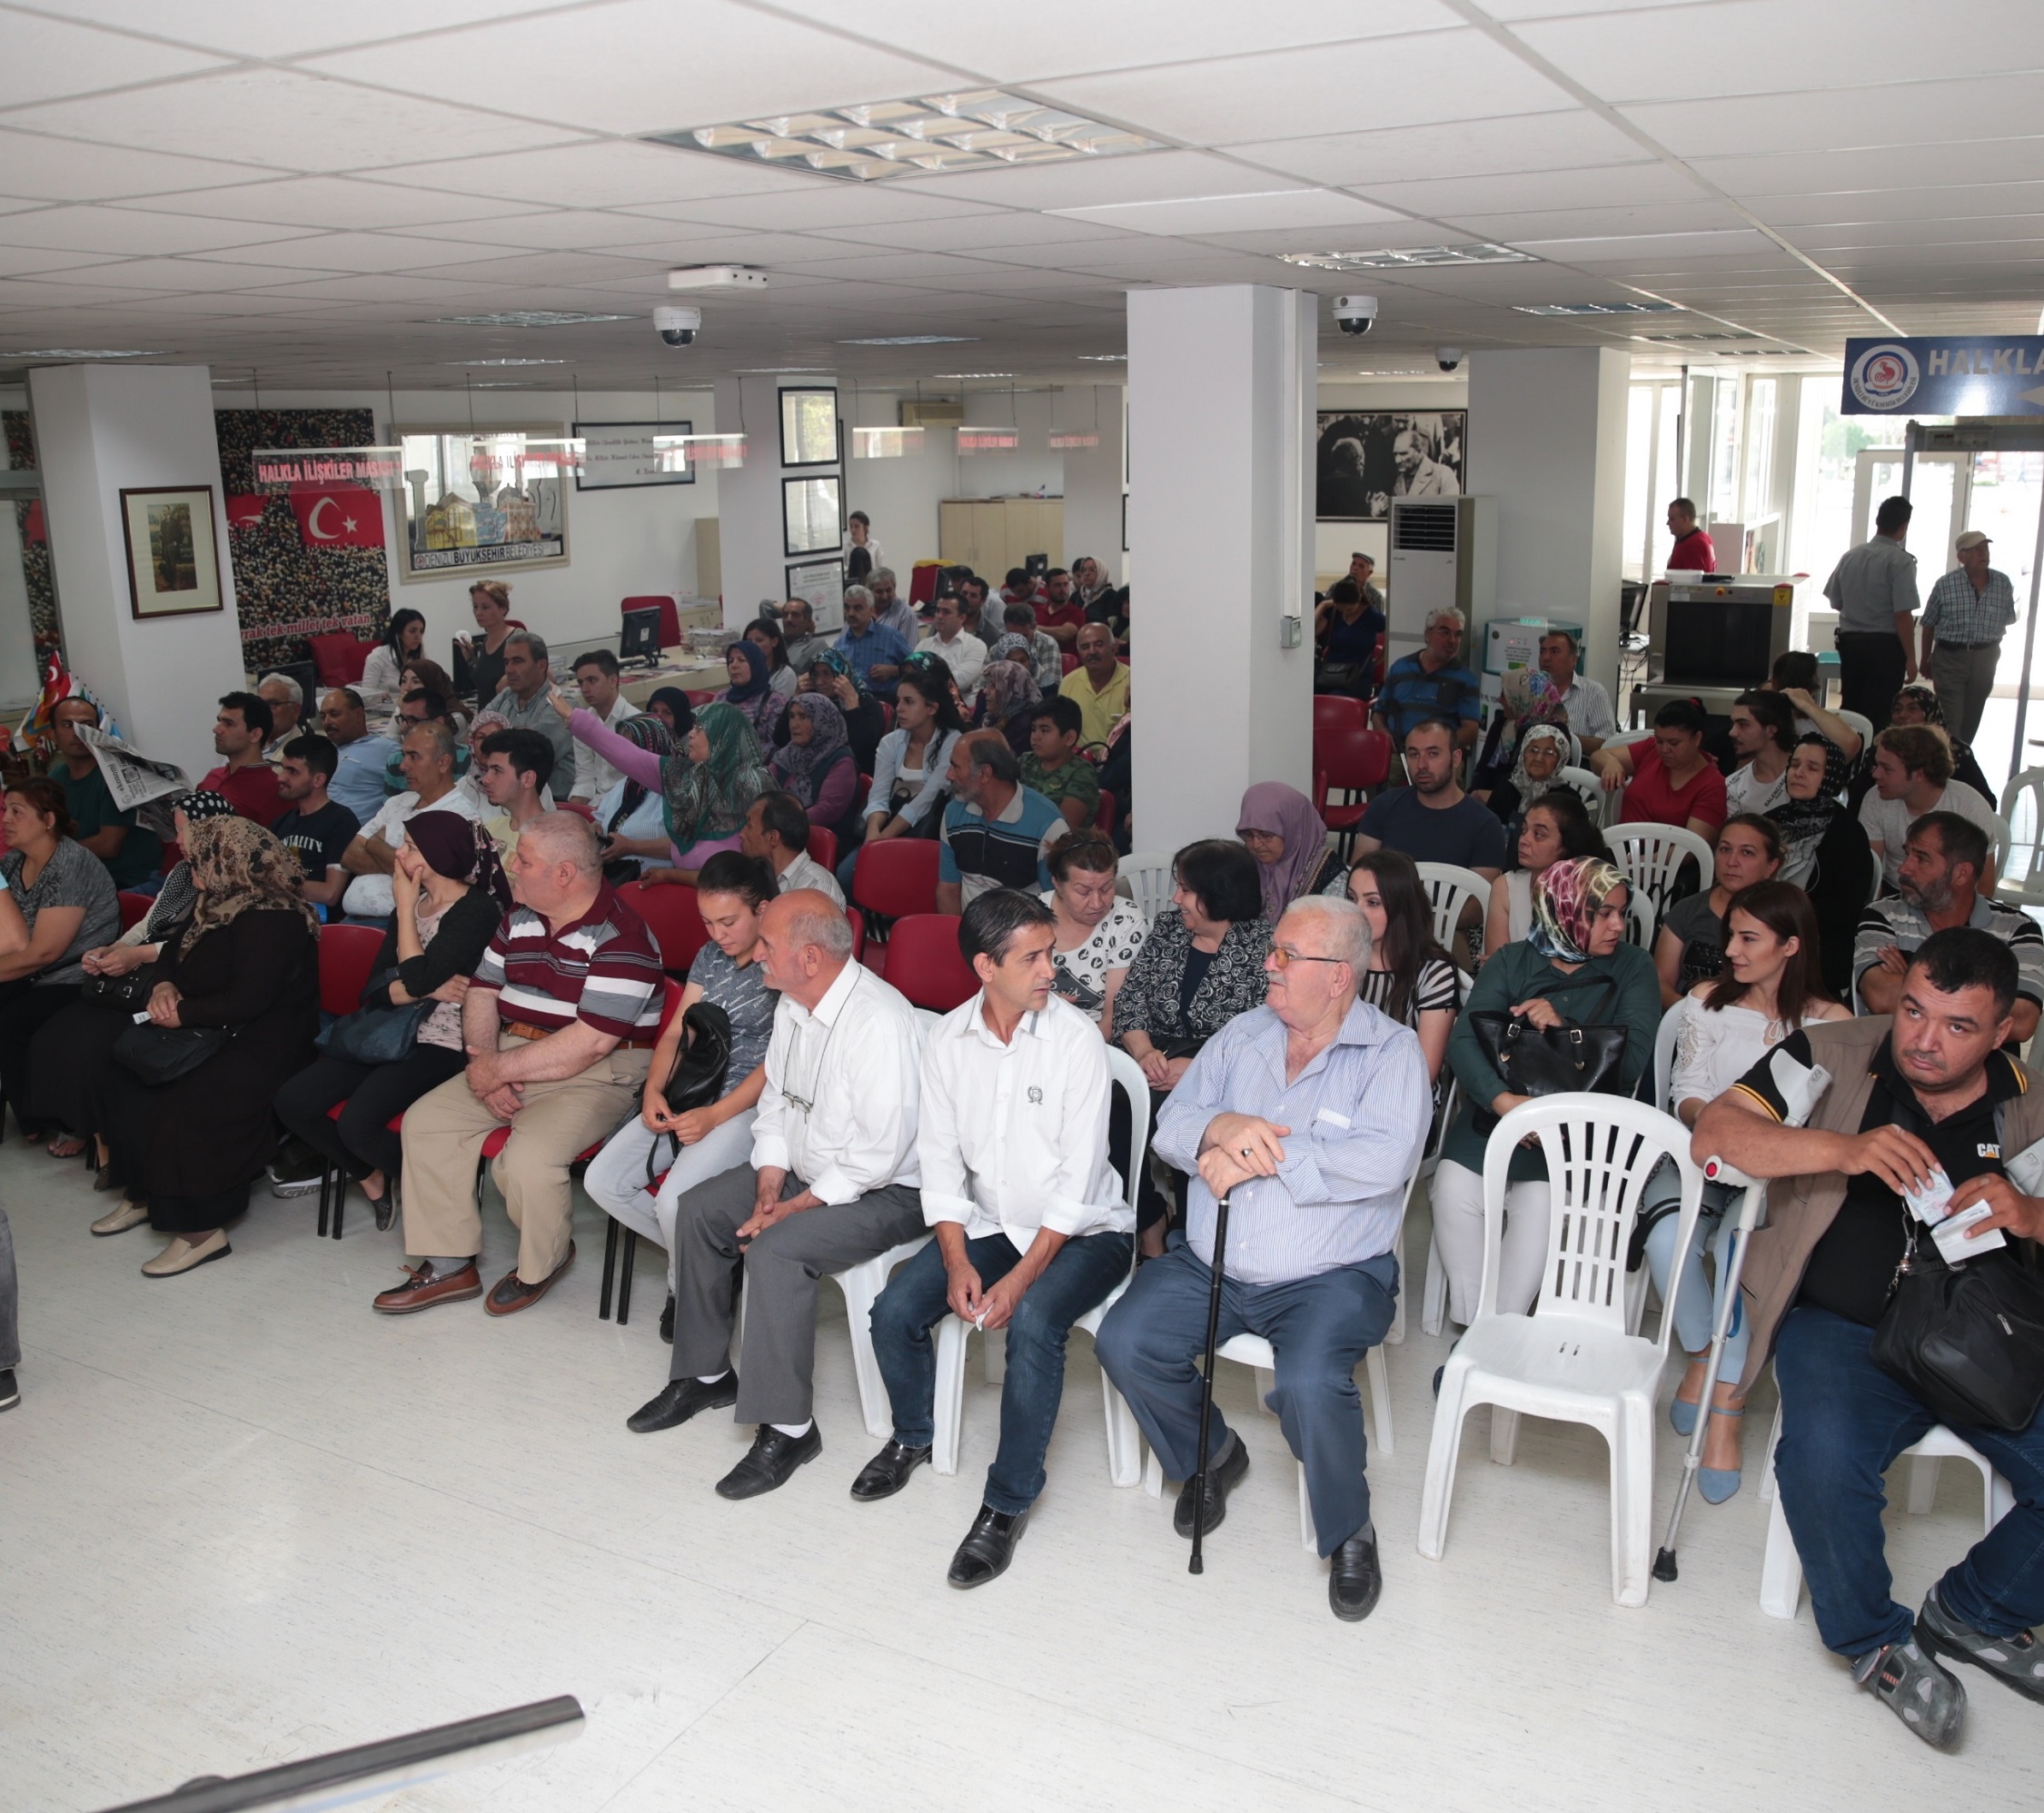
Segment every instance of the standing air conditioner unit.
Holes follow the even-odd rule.
[[[1462,659],[1469,665],[1475,638],[1493,610],[1496,590],[1497,505],[1492,497],[1464,497],[1450,500],[1393,500],[1389,535],[1386,662],[1417,651],[1428,612],[1445,607],[1460,609],[1466,624]]]

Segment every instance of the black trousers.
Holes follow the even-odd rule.
[[[35,1123],[29,1107],[31,1045],[37,1032],[66,1006],[80,999],[81,984],[35,984],[25,981],[0,996],[0,1100],[12,1107],[25,1134]]]
[[[1869,718],[1877,732],[1889,725],[1893,698],[1905,682],[1907,655],[1900,638],[1893,631],[1839,633],[1835,639],[1840,657],[1841,706]]]
[[[401,1061],[368,1065],[324,1055],[278,1089],[273,1111],[289,1130],[357,1181],[378,1170],[393,1181],[402,1170],[402,1135],[388,1130],[388,1123],[428,1093],[466,1068],[463,1052],[420,1043]],[[339,1102],[346,1105],[338,1119],[329,1118],[329,1111]]]
[[[1125,1179],[1128,1173],[1132,1139],[1132,1127],[1126,1095],[1117,1088],[1110,1096],[1109,1159]],[[1137,1182],[1137,1229],[1139,1233],[1169,1219],[1176,1206],[1157,1189],[1146,1154]],[[1158,1112],[1166,1098],[1163,1092],[1148,1091],[1147,1112],[1147,1139],[1154,1139]]]

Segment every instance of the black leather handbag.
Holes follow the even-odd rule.
[[[1902,1384],[1947,1423],[2015,1432],[2029,1428],[2044,1401],[2044,1278],[2029,1243],[2016,1243],[1952,1266],[1930,1244],[1920,1245],[1912,1224],[1910,1244],[1871,1342],[1871,1358],[1878,1367]]]
[[[673,1070],[663,1085],[661,1092],[671,1113],[681,1114],[709,1105],[723,1096],[729,1061],[732,1037],[729,1015],[723,1007],[700,1000],[685,1011],[683,1041]],[[649,1189],[664,1168],[658,1162],[661,1138],[656,1137],[648,1151],[647,1170]],[[679,1155],[681,1143],[670,1134],[673,1148],[667,1164],[670,1165]]]
[[[87,1002],[134,1013],[144,1008],[155,983],[157,965],[152,963],[142,965],[122,976],[89,975],[84,979],[80,997]]]
[[[1624,1094],[1620,1076],[1630,1029],[1616,1024],[1566,1024],[1548,1029],[1535,1028],[1527,1018],[1499,1011],[1471,1012],[1470,1026],[1485,1057],[1513,1093],[1534,1097],[1573,1092]],[[1500,1117],[1485,1106],[1473,1105],[1473,1128],[1485,1135],[1496,1126]],[[1611,989],[1615,1010],[1616,985],[1606,976],[1596,985]]]
[[[169,1027],[152,1023],[133,1025],[121,1034],[114,1048],[114,1057],[147,1085],[166,1085],[196,1069],[223,1048],[233,1035],[231,1029],[216,1027]]]

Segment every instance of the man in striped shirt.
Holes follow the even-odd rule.
[[[1954,546],[1959,565],[1933,585],[1920,619],[1922,648],[1920,670],[1931,679],[1947,723],[1957,739],[1970,744],[1977,735],[1984,707],[1994,685],[2002,639],[2018,614],[2012,586],[2007,574],[1989,566],[1990,540],[1978,530],[1960,533]]]
[[[407,1250],[421,1258],[405,1283],[374,1299],[381,1313],[405,1313],[482,1294],[478,1263],[483,1239],[474,1174],[485,1140],[508,1126],[511,1137],[491,1169],[520,1237],[519,1263],[491,1290],[484,1307],[492,1315],[511,1314],[538,1301],[573,1261],[570,1165],[577,1155],[609,1134],[638,1105],[662,1010],[662,976],[658,948],[647,926],[604,880],[594,831],[577,815],[553,811],[525,827],[508,864],[516,903],[484,955],[462,1000],[467,1070],[421,1098],[405,1113],[402,1204]]]

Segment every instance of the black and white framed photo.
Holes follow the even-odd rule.
[[[573,476],[577,491],[666,485],[693,485],[696,481],[695,463],[688,457],[688,440],[692,434],[692,421],[670,421],[574,422],[571,434],[583,443],[582,456]]]
[[[837,390],[833,387],[820,388],[785,388],[779,391],[780,423],[780,463],[783,468],[833,465],[839,462]]]
[[[1393,498],[1453,498],[1463,493],[1468,415],[1466,410],[1435,411],[1324,411],[1317,413],[1315,517],[1325,520],[1387,521]]]
[[[829,552],[835,554],[841,544],[842,480],[833,474],[828,477],[783,478],[784,554],[789,557]]]

